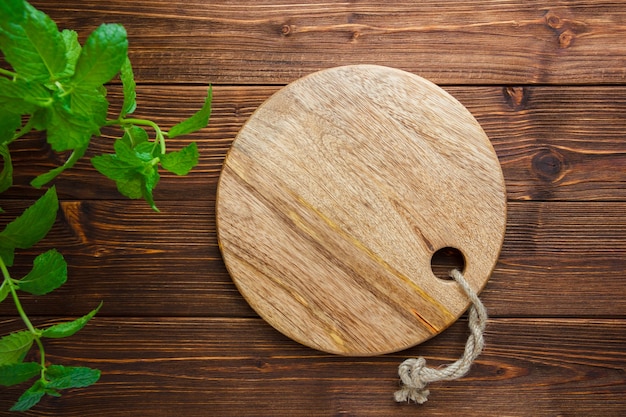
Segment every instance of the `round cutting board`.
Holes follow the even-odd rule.
[[[343,355],[374,355],[403,350],[434,336],[454,322],[469,307],[469,301],[455,281],[438,278],[430,265],[434,254],[443,248],[453,248],[463,255],[465,279],[477,293],[485,286],[499,255],[505,231],[506,203],[504,181],[499,162],[487,136],[466,108],[440,88],[418,76],[392,68],[368,65],[331,68],[306,76],[281,89],[257,109],[238,134],[226,158],[219,181],[216,211],[219,243],[226,266],[240,292],[259,315],[285,335],[312,348]]]

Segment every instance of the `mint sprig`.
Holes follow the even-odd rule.
[[[0,385],[10,386],[24,382],[38,375],[34,383],[18,400],[11,410],[24,411],[33,406],[46,394],[59,396],[59,390],[86,386],[96,382],[101,371],[79,367],[67,367],[47,364],[43,339],[69,337],[84,327],[100,309],[101,305],[84,316],[71,321],[53,325],[43,329],[36,328],[26,314],[20,299],[21,292],[37,295],[43,295],[55,290],[67,281],[67,265],[62,255],[53,249],[37,256],[30,272],[20,279],[13,278],[8,269],[12,264],[15,249],[26,249],[38,243],[48,232],[54,224],[58,207],[58,199],[53,186],[30,207],[5,227],[0,234],[0,270],[2,274],[2,283],[0,287],[0,303],[10,295],[27,329],[0,338]],[[38,346],[40,362],[23,362],[33,345]]]
[[[120,138],[130,149],[115,144],[113,153],[92,158],[92,163],[98,171],[116,182],[118,190],[130,199],[143,198],[157,211],[152,194],[160,178],[159,169],[163,168],[178,175],[186,175],[198,162],[198,150],[195,142],[177,151],[167,151],[166,139],[192,133],[207,126],[211,111],[212,92],[210,88],[199,111],[167,130],[150,120],[128,117],[137,109],[136,86],[131,63],[128,57],[128,40],[125,28],[118,24],[103,24],[92,32],[81,47],[76,32],[67,29],[60,31],[52,19],[23,0],[4,0],[0,4],[0,49],[12,70],[0,68],[0,155],[4,162],[0,177],[0,192],[12,186],[12,165],[8,145],[32,130],[45,131],[48,143],[54,151],[70,151],[70,156],[64,164],[34,178],[30,184],[39,189],[77,162],[86,152],[92,137],[100,135],[104,126],[116,126],[120,128]],[[120,114],[114,119],[108,119],[107,83],[118,75],[122,83],[124,98]],[[153,139],[147,132],[153,132]]]
[[[81,46],[76,32],[68,29],[60,30],[50,17],[23,0],[1,0],[0,5],[0,50],[9,67],[0,67],[0,157],[2,161],[0,175],[0,193],[13,185],[13,167],[10,151],[11,143],[32,131],[45,131],[48,144],[55,151],[68,151],[69,156],[65,163],[34,178],[30,184],[37,188],[43,187],[85,155],[93,136],[100,136],[102,128],[114,126],[120,128],[120,135],[112,145],[113,153],[96,156],[90,160],[98,171],[114,181],[121,194],[134,199],[143,198],[157,211],[152,192],[159,181],[161,168],[178,175],[186,175],[198,164],[199,154],[195,141],[174,152],[166,147],[166,139],[190,134],[206,126],[211,113],[212,92],[210,88],[203,105],[195,114],[166,130],[153,121],[131,116],[137,108],[136,87],[132,66],[128,56],[128,40],[126,30],[120,24],[103,24],[93,31]],[[16,250],[30,248],[46,235],[55,221],[59,203],[55,188],[51,187],[48,191],[0,232],[0,303],[11,298],[27,329],[0,337],[0,385],[11,386],[36,378],[33,384],[21,395],[11,411],[25,411],[37,404],[45,395],[60,396],[60,390],[90,386],[100,378],[100,371],[84,367],[73,367],[51,364],[47,361],[43,341],[47,338],[60,338],[72,336],[89,322],[99,310],[101,305],[79,319],[42,328],[34,327],[19,298],[22,293],[40,296],[52,292],[67,281],[67,263],[58,251],[51,249],[37,256],[29,273],[18,279],[12,277],[8,268],[13,266]],[[122,83],[123,101],[119,115],[109,119],[109,103],[107,99],[107,84],[118,76]],[[24,361],[34,345],[38,348],[39,362]]]

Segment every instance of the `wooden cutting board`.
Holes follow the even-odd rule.
[[[506,211],[505,185],[499,162],[487,136],[467,109],[441,88],[415,75],[396,69],[370,65],[337,67],[311,74],[286,86],[261,105],[242,128],[227,155],[219,181],[216,210],[219,242],[226,265],[240,292],[260,316],[285,335],[312,348],[343,355],[374,355],[403,350],[434,336],[454,322],[470,304],[456,282],[436,277],[431,260],[441,248],[452,248],[462,255],[465,277],[475,291],[480,291],[486,284],[499,255],[505,231]]]

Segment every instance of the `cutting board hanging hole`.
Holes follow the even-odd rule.
[[[431,268],[434,275],[439,279],[452,281],[453,279],[450,275],[450,271],[455,269],[463,273],[465,272],[465,266],[466,264],[464,255],[459,249],[447,246],[436,251],[431,258]]]

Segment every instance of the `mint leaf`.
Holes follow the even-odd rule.
[[[11,266],[13,262],[13,253],[15,248],[25,249],[30,247],[43,238],[51,228],[55,221],[58,208],[58,200],[55,188],[52,187],[30,207],[25,210],[22,214],[6,226],[4,230],[0,233],[0,254],[7,266]]]
[[[168,136],[171,138],[191,133],[203,128],[207,126],[211,113],[212,91],[212,87],[209,89],[202,108],[189,118],[172,127],[168,132]]]
[[[99,380],[101,373],[99,370],[85,367],[67,367],[59,365],[52,365],[47,368],[46,376],[49,378],[49,382],[46,387],[57,390],[65,389],[86,387],[94,384]]]
[[[13,182],[13,169],[11,157],[10,153],[6,145],[0,145],[0,155],[2,156],[3,164],[2,170],[0,173],[0,192],[3,192],[12,186]]]
[[[114,144],[114,148],[116,157],[122,161],[127,163],[131,166],[140,169],[143,167],[144,163],[150,161],[152,158],[148,155],[138,153],[130,147],[126,141],[122,140],[116,140]]]
[[[0,366],[4,365],[8,365],[21,362],[24,358],[26,354],[30,349],[34,340],[34,336],[30,331],[26,331],[15,332],[0,338]]]
[[[160,159],[163,168],[178,175],[187,175],[190,170],[198,163],[199,155],[196,142],[193,142],[179,151],[171,152],[162,155]]]
[[[41,367],[38,363],[32,362],[25,362],[21,363],[0,366],[0,385],[9,386],[15,385],[23,382],[37,375],[41,372]]]
[[[124,134],[121,140],[130,148],[134,148],[140,144],[148,142],[149,136],[145,129],[134,125],[124,126]]]
[[[95,130],[92,122],[89,118],[73,113],[70,107],[70,103],[63,103],[55,101],[54,105],[47,109],[47,141],[55,151],[63,151],[83,147],[88,144]]]
[[[159,211],[155,204],[153,196],[153,191],[159,181],[160,177],[157,167],[153,167],[153,169],[145,174],[144,178],[143,187],[142,194],[143,192],[143,197],[154,211]]]
[[[21,127],[21,118],[20,114],[7,110],[0,108],[0,145],[4,146],[9,144],[13,139],[15,135],[16,130]]]
[[[49,327],[43,331],[42,336],[49,338],[61,338],[68,337],[74,334],[80,330],[86,325],[89,320],[95,316],[102,306],[102,302],[98,307],[86,315],[80,318],[73,321],[62,323]]]
[[[82,48],[78,40],[78,33],[72,30],[64,29],[61,33],[64,44],[65,42],[66,56],[66,66],[62,74],[63,77],[70,77],[74,74],[77,61],[81,53]]]
[[[122,25],[116,24],[103,24],[91,33],[87,39],[77,61],[74,75],[70,82],[75,86],[79,86],[84,89],[100,87],[105,83],[111,80],[119,71],[126,58],[127,54],[128,44],[126,31]]]
[[[74,89],[70,97],[71,101],[70,107],[73,113],[92,122],[92,133],[99,134],[99,130],[106,122],[107,113],[109,104],[106,98],[107,90],[102,86],[97,88],[87,89],[82,87]]]
[[[42,380],[38,379],[32,386],[21,395],[16,403],[12,407],[9,411],[25,411],[31,408],[38,403],[45,394],[46,390],[45,386]]]
[[[0,109],[14,113],[23,114],[32,113],[40,106],[44,106],[52,102],[51,94],[39,82],[29,82],[18,79],[14,81],[0,76]]]
[[[109,154],[97,155],[91,159],[92,165],[103,175],[115,181],[123,180],[132,177],[134,165],[128,163],[119,159],[116,155]]]
[[[19,289],[34,295],[43,295],[56,289],[65,283],[67,279],[67,265],[62,255],[54,249],[52,249],[40,255],[34,260],[34,265],[32,269],[28,274],[18,281]]]
[[[66,162],[62,165],[36,177],[36,178],[31,181],[30,185],[36,188],[40,188],[52,180],[57,176],[67,169],[72,167],[85,153],[87,149],[87,144],[85,146],[75,149],[70,156]]]
[[[123,93],[124,99],[120,115],[120,119],[124,118],[135,111],[136,107],[136,85],[131,63],[127,56],[120,70],[120,76],[123,86]]]
[[[19,7],[15,2],[11,3],[3,12],[19,20],[3,20],[0,24],[2,31],[0,38],[0,48],[4,53],[6,60],[20,76],[28,80],[57,80],[62,74],[66,67],[66,53],[65,44],[55,22],[43,13],[24,1],[25,14],[22,18],[19,14]]]

